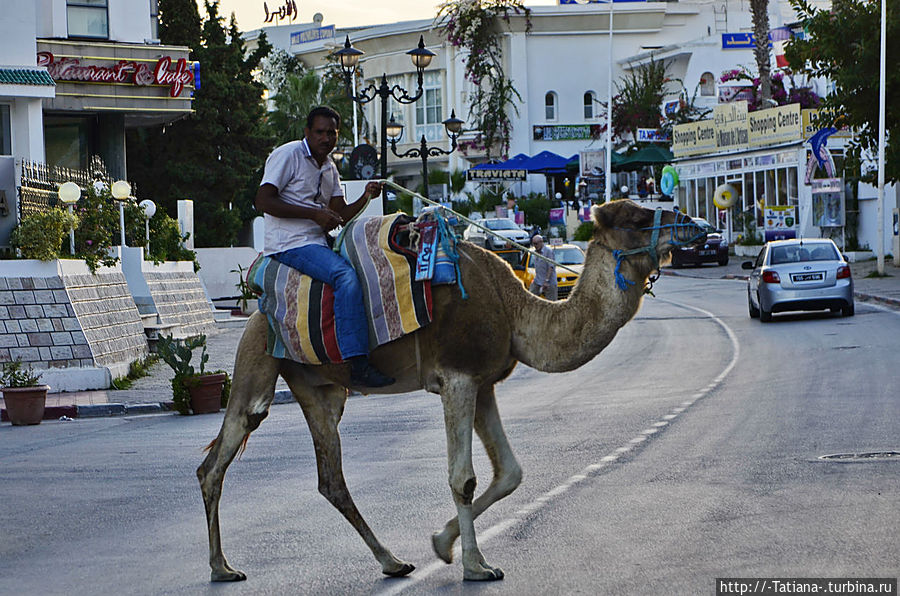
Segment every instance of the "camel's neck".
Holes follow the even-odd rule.
[[[574,369],[589,361],[611,342],[619,329],[632,318],[640,307],[645,279],[649,272],[641,272],[630,259],[623,262],[621,272],[635,284],[624,292],[617,287],[614,278],[615,260],[609,250],[592,244],[588,250],[585,267],[576,287],[568,300],[553,302],[530,297],[518,304],[513,319],[513,354],[516,359],[538,370],[549,372],[560,372]]]

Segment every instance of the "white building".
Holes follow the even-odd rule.
[[[127,178],[125,128],[170,122],[190,112],[197,65],[188,61],[189,48],[162,46],[157,38],[158,20],[156,0],[51,0],[0,0],[0,131],[0,189],[5,191],[7,208],[0,207],[0,247],[6,244],[9,231],[16,224],[16,187],[30,187],[22,181],[22,162],[35,162],[87,171],[92,155],[100,156],[112,177]]]

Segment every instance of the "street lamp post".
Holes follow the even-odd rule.
[[[145,199],[139,203],[139,207],[142,209],[145,219],[145,240],[147,252],[149,256],[149,242],[150,238],[149,227],[149,222],[156,212],[156,206],[154,202],[149,199]]]
[[[428,147],[425,134],[421,136],[420,146],[412,148],[401,154],[397,152],[396,145],[403,133],[403,125],[394,121],[393,114],[385,130],[385,136],[390,139],[392,153],[401,158],[411,158],[420,157],[422,161],[423,184],[424,188],[423,196],[429,200],[428,179],[428,170],[427,163],[428,157],[434,157],[442,155],[448,155],[456,149],[458,137],[464,122],[456,117],[455,110],[451,110],[451,117],[442,122],[451,141],[451,147],[449,151],[434,146]]]
[[[417,48],[407,52],[417,72],[417,92],[411,96],[408,91],[398,85],[388,86],[386,73],[383,74],[379,85],[372,84],[355,94],[352,89],[353,74],[358,65],[359,59],[364,53],[351,45],[348,34],[343,48],[335,52],[334,56],[338,58],[345,77],[345,86],[348,97],[358,104],[363,105],[372,101],[378,96],[381,100],[381,118],[380,141],[381,150],[380,165],[382,179],[387,179],[387,138],[386,131],[388,124],[388,99],[392,98],[403,104],[412,104],[422,97],[424,91],[423,84],[423,71],[430,63],[435,54],[425,47],[423,35],[421,35]],[[386,190],[382,191],[383,211],[387,210]]]
[[[131,185],[126,181],[120,180],[113,183],[111,190],[112,197],[119,203],[120,231],[120,244],[123,248],[126,246],[125,235],[124,210],[124,202],[128,200],[131,194]]]
[[[74,215],[74,204],[79,200],[81,193],[80,187],[74,182],[69,181],[62,184],[58,190],[58,196],[60,201],[67,205],[68,211],[70,215]],[[75,255],[75,248],[74,227],[70,227],[69,233],[70,247],[70,254]]]

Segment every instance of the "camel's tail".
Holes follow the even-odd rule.
[[[242,440],[238,455],[239,460],[246,449],[250,434],[251,433],[247,433]],[[210,442],[203,450],[203,452],[209,452],[216,444],[218,440],[218,436]]]

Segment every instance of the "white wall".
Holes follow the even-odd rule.
[[[27,3],[17,0],[0,0],[0,49],[0,65],[9,66],[36,66],[35,17],[35,11],[26,9]]]
[[[45,150],[43,132],[42,100],[38,98],[16,98],[12,106],[11,115],[12,150],[17,159],[25,159],[33,161],[43,162],[45,158]]]
[[[230,272],[240,265],[246,271],[258,255],[257,251],[248,247],[232,247],[230,248],[199,248],[195,250],[201,268],[198,274],[204,285],[211,300],[223,298],[232,298],[240,295],[236,285],[239,279],[239,274]]]
[[[150,15],[150,0],[108,0],[108,15],[109,41],[132,43],[142,43],[151,36]],[[68,36],[66,0],[32,0],[35,5],[35,12],[37,23],[37,37],[66,39]],[[4,15],[0,21],[5,21],[12,10],[2,10],[3,3],[22,5],[22,0],[0,0],[0,14]],[[32,54],[34,54],[34,38],[32,38]]]

